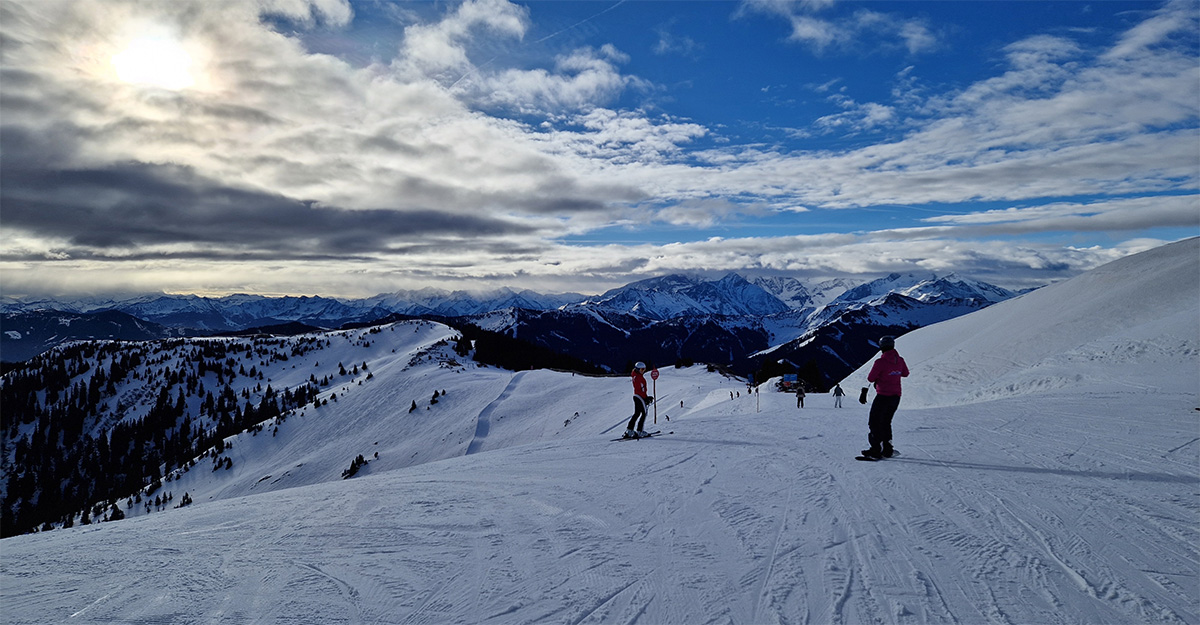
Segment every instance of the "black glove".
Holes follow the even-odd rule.
[[[654,396],[647,396],[645,400],[645,404],[648,405],[652,404],[654,400]]]
[[[859,399],[860,404],[867,404],[868,387],[862,387]]]

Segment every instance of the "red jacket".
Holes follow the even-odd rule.
[[[648,397],[647,392],[647,385],[643,374],[635,368],[632,372],[632,379],[634,390],[634,395],[640,397],[644,400]]]
[[[909,370],[903,358],[894,350],[889,350],[881,355],[875,362],[868,376],[868,381],[874,383],[878,395],[895,396],[901,396],[901,378],[909,376]]]

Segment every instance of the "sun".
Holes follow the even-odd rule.
[[[192,58],[178,41],[161,37],[144,37],[132,41],[129,46],[112,57],[112,63],[119,78],[125,82],[171,90],[179,90],[191,87],[195,82],[191,73]]]

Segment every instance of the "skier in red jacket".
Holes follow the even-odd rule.
[[[628,423],[624,438],[639,438],[648,435],[644,430],[644,422],[647,415],[646,406],[653,401],[653,397],[647,395],[647,386],[644,376],[646,368],[645,363],[639,361],[635,365],[631,375],[634,391],[634,403],[635,411]]]
[[[869,421],[869,437],[870,449],[862,451],[862,456],[874,459],[893,456],[894,450],[892,444],[892,420],[900,402],[901,394],[901,378],[909,376],[909,370],[903,358],[895,351],[895,337],[886,336],[881,338],[879,344],[882,354],[874,363],[868,377],[868,382],[874,384],[877,394],[870,408]],[[860,400],[865,403],[865,388]]]

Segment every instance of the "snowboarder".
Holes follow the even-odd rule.
[[[803,385],[797,387],[797,408],[803,408],[804,406],[805,391]]]
[[[842,398],[845,394],[844,390],[840,386],[840,384],[835,384],[835,389],[833,390],[833,394],[835,398],[835,408],[842,408]]]
[[[644,375],[646,368],[645,363],[639,361],[635,365],[631,375],[634,391],[634,403],[635,411],[628,423],[624,438],[639,438],[647,436],[643,426],[647,415],[646,406],[653,401],[653,397],[647,395],[647,387]]]
[[[904,360],[895,349],[895,339],[891,335],[880,338],[879,346],[882,353],[873,365],[868,377],[868,382],[874,384],[877,394],[871,405],[869,416],[869,437],[870,449],[862,451],[862,455],[871,459],[890,457],[895,453],[892,444],[892,420],[901,398],[901,378],[909,376],[909,370]]]

